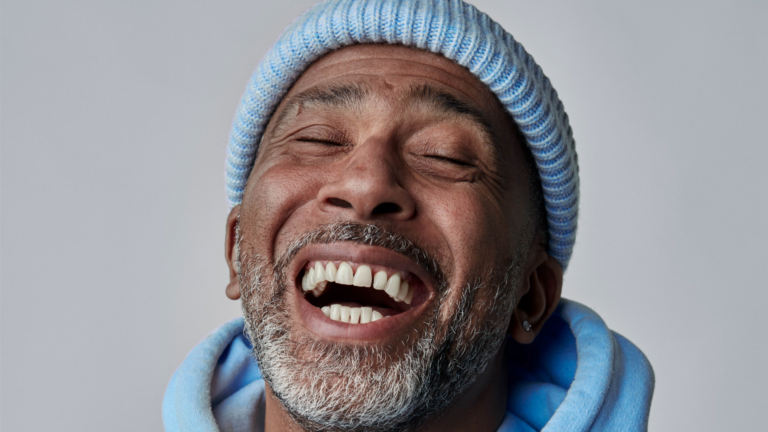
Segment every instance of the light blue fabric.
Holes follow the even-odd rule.
[[[520,128],[534,157],[542,184],[549,229],[548,253],[566,269],[571,256],[576,234],[579,197],[579,177],[576,151],[568,118],[555,90],[534,60],[514,38],[488,16],[460,0],[330,0],[319,3],[288,27],[254,72],[242,98],[231,129],[226,168],[226,183],[229,207],[233,207],[241,202],[248,177],[253,166],[263,131],[280,101],[295,81],[310,64],[328,52],[346,46],[359,43],[377,43],[400,44],[439,53],[465,67],[494,92]]]
[[[547,323],[533,344],[524,346],[510,341],[507,348],[509,383],[506,414],[498,432],[623,431],[629,432],[646,430],[654,384],[654,376],[650,364],[641,351],[625,338],[609,330],[599,316],[587,307],[572,301],[562,300],[555,314]],[[265,403],[264,382],[250,352],[251,346],[243,335],[243,318],[238,318],[222,326],[193,349],[173,376],[167,388],[163,404],[163,418],[166,432],[220,431],[263,431]]]

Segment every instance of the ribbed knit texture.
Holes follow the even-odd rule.
[[[541,69],[519,43],[498,24],[472,6],[458,0],[330,0],[319,3],[289,26],[255,71],[243,96],[232,127],[228,149],[226,181],[229,206],[233,207],[241,202],[247,180],[253,166],[262,134],[276,107],[292,85],[310,64],[325,54],[341,47],[361,43],[379,43],[400,44],[439,53],[465,67],[494,92],[520,128],[534,157],[542,184],[549,230],[548,252],[566,269],[571,256],[576,234],[579,196],[579,183],[577,157],[568,118],[555,91]]]

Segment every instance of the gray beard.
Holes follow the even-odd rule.
[[[449,316],[446,302],[448,287],[443,271],[430,255],[403,237],[376,225],[344,223],[321,226],[292,243],[272,266],[263,257],[238,248],[240,282],[246,333],[253,346],[253,352],[266,381],[291,418],[308,431],[413,431],[427,417],[442,410],[468,388],[486,368],[501,346],[515,302],[516,290],[521,275],[528,244],[525,240],[519,244],[509,264],[503,272],[474,278],[465,288],[453,316]],[[393,356],[394,346],[365,346],[319,340],[293,333],[286,300],[287,290],[286,267],[301,248],[311,244],[325,243],[348,242],[384,247],[409,257],[427,270],[436,282],[438,306],[424,320],[426,325],[420,335],[413,332],[402,341],[405,351]],[[487,307],[474,301],[476,293],[486,285],[494,289],[493,299]],[[482,320],[474,316],[485,311]]]

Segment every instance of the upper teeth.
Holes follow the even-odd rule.
[[[378,290],[382,290],[396,301],[411,304],[414,293],[413,288],[402,278],[400,273],[396,272],[389,277],[385,270],[378,271],[374,276],[369,265],[360,265],[355,272],[349,262],[342,261],[337,268],[333,261],[329,261],[325,267],[319,261],[305,271],[302,280],[302,291],[311,291],[316,296],[321,295],[329,282],[345,285],[351,285],[359,287],[372,287]]]

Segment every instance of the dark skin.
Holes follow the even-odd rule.
[[[514,126],[495,96],[468,71],[439,55],[400,46],[382,45],[356,45],[332,52],[309,67],[284,98],[269,123],[242,202],[232,210],[227,220],[226,259],[231,273],[226,295],[233,300],[241,298],[239,280],[233,262],[237,218],[243,232],[242,247],[272,258],[279,254],[292,240],[322,224],[343,221],[384,224],[430,251],[444,267],[450,284],[447,305],[455,305],[472,275],[487,274],[507,262],[521,231],[530,224],[531,204],[523,150]],[[562,268],[549,254],[540,238],[530,242],[514,310],[509,319],[508,333],[519,343],[530,344],[558,304],[562,283]],[[507,391],[506,371],[502,348],[472,386],[441,413],[424,421],[421,431],[495,431],[503,418]],[[266,427],[271,432],[300,430],[267,388]],[[490,300],[490,289],[478,291],[475,312],[480,320],[484,319],[482,303]],[[297,330],[324,337],[303,326],[295,301],[288,302],[295,312]],[[383,343],[378,340],[350,340],[345,343]],[[531,331],[524,331],[522,321],[531,323]]]

